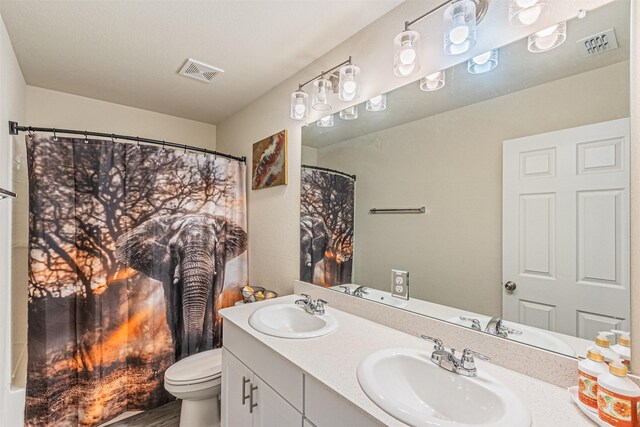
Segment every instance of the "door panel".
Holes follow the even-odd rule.
[[[623,119],[505,141],[503,147],[503,282],[512,281],[518,285],[513,292],[503,291],[503,318],[525,324],[589,339],[594,339],[594,331],[609,329],[614,326],[624,329],[629,328],[629,239],[630,229],[629,206],[629,119]]]
[[[222,354],[222,391],[221,402],[222,412],[221,417],[222,423],[222,427],[252,427],[252,415],[249,411],[249,402],[248,398],[253,374],[245,365],[227,350],[223,347]],[[243,400],[243,396],[248,397]]]
[[[252,384],[258,388],[254,391],[254,402],[258,404],[253,409],[254,418],[253,421],[253,427],[300,427],[303,422],[303,416],[283,398],[256,375]]]

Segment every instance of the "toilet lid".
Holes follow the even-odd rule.
[[[204,382],[221,376],[222,364],[222,349],[214,349],[195,354],[179,361],[167,369],[165,373],[165,381],[175,384],[183,384]]]

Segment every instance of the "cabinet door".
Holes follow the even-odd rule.
[[[253,391],[253,402],[258,405],[253,408],[253,427],[300,427],[303,422],[303,416],[292,406],[256,375],[254,375],[253,382],[254,387],[258,388]]]
[[[223,348],[222,357],[222,414],[221,418],[222,422],[222,427],[252,427],[252,414],[250,413],[249,400],[251,385],[253,374],[248,368],[233,355]]]

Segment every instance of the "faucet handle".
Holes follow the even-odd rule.
[[[322,299],[317,299],[315,302],[315,306],[314,311],[315,313],[321,315],[325,314],[325,308],[324,306],[329,303],[328,302]]]
[[[469,321],[472,323],[471,328],[475,330],[481,330],[481,326],[480,321],[476,318],[469,317],[463,316],[459,316],[459,320],[464,321]]]
[[[440,351],[444,349],[443,342],[441,339],[425,335],[421,335],[421,338],[425,340],[433,342],[435,345],[434,351]]]
[[[351,290],[349,286],[344,285],[340,285],[339,288],[341,288],[345,294],[349,295],[351,294]]]
[[[487,361],[491,360],[491,358],[487,356],[475,351],[468,348],[467,348],[463,350],[462,360],[465,361],[472,361],[468,359],[474,359],[472,358],[476,357],[482,360]]]

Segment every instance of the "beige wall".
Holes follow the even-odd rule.
[[[615,119],[629,116],[629,61],[620,63],[538,86],[353,139],[318,150],[318,165],[342,170],[357,176],[356,199],[356,224],[354,264],[355,283],[390,290],[390,269],[395,268],[409,270],[412,297],[489,315],[501,315],[502,229],[502,144],[504,140]],[[368,210],[373,207],[397,207],[427,206],[427,215],[369,215]]]
[[[293,292],[293,280],[299,277],[299,202],[301,147],[301,122],[289,118],[290,95],[301,83],[345,60],[349,55],[362,70],[362,85],[360,101],[409,83],[413,78],[397,78],[392,73],[392,45],[394,36],[402,30],[405,20],[411,19],[440,4],[440,0],[420,1],[407,1],[362,30],[231,117],[218,125],[217,140],[219,150],[251,158],[251,145],[267,136],[286,128],[289,132],[289,185],[285,186],[248,192],[249,256],[249,281],[275,290],[283,294]],[[509,26],[498,32],[486,32],[471,51],[464,55],[446,56],[441,49],[423,49],[421,59],[421,74],[425,75],[449,67],[487,50],[510,43],[553,24],[576,16],[578,7],[572,2],[555,2],[535,25],[527,27]],[[498,10],[487,15],[482,25],[487,28],[499,26],[503,29],[507,11],[507,2],[496,2]],[[434,16],[423,21],[415,28],[425,33],[442,34],[442,22]],[[588,9],[605,4],[611,0],[586,0],[580,5]],[[327,113],[313,113],[309,116],[309,122],[316,120]],[[332,113],[351,104],[335,101],[337,106]]]
[[[18,202],[27,202],[26,194],[16,190],[12,178],[12,147],[17,139],[9,135],[7,125],[8,120],[24,120],[25,114],[26,85],[20,69],[3,22],[0,19],[0,126],[2,126],[0,133],[0,187],[12,190],[18,193],[19,198],[14,201],[8,199],[0,200],[0,413],[2,417],[0,424],[15,426],[22,425],[22,416],[24,400],[24,390],[11,390],[11,375],[12,371],[11,318],[12,314],[11,299],[12,294],[11,277],[11,225],[12,210]]]
[[[26,86],[26,118],[17,118],[22,124],[34,126],[75,129],[137,136],[170,141],[215,150],[216,146],[216,127],[213,125],[126,106],[31,86]],[[12,327],[13,339],[13,372],[15,385],[23,385],[25,381],[26,365],[25,349],[26,345],[27,268],[28,206],[26,197],[22,197],[14,203],[13,228],[13,306],[14,310]],[[14,187],[18,193],[24,196],[28,193],[28,184],[24,135],[18,137],[14,149]]]

